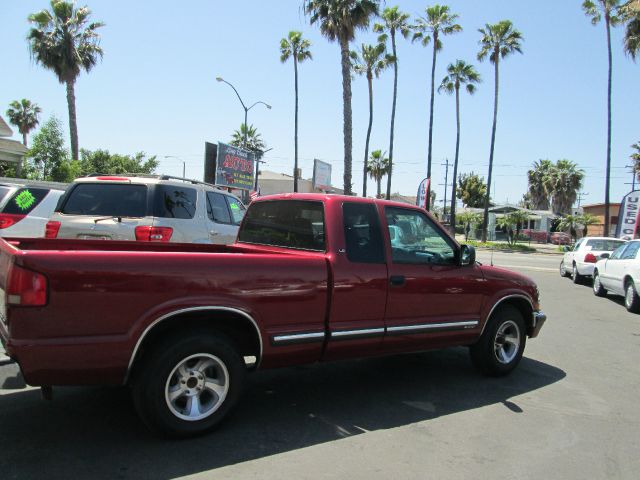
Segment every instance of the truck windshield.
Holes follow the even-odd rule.
[[[290,200],[282,201],[275,200],[254,203],[248,210],[243,224],[239,232],[238,242],[267,245],[297,249],[319,251],[325,251],[324,224],[324,211],[322,202],[310,201],[294,201]]]

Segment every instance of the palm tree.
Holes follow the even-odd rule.
[[[282,38],[280,44],[281,62],[284,63],[291,57],[293,58],[294,67],[295,89],[294,142],[294,192],[298,192],[298,176],[296,172],[298,171],[298,62],[303,62],[308,59],[312,59],[312,55],[310,51],[311,42],[307,39],[303,39],[301,32],[295,31],[290,31],[287,38]]]
[[[487,181],[487,189],[484,208],[484,215],[482,233],[482,241],[486,243],[487,231],[489,202],[492,177],[492,172],[497,118],[499,83],[499,61],[514,52],[522,53],[521,44],[523,38],[520,32],[514,28],[511,21],[507,20],[503,20],[495,24],[486,24],[485,28],[478,29],[482,36],[480,42],[481,48],[477,56],[478,60],[481,61],[488,57],[490,61],[494,66],[495,82],[494,97],[494,109],[490,153],[488,178]]]
[[[640,142],[638,142],[630,146],[634,149],[636,150],[636,152],[631,154],[630,157],[634,163],[633,164],[634,169],[636,173],[639,177],[640,179]]]
[[[567,214],[571,212],[571,208],[577,197],[577,193],[582,186],[582,181],[584,177],[584,171],[577,168],[577,164],[565,159],[561,159],[556,162],[551,171],[549,181],[549,187],[552,199],[552,207],[555,214]]]
[[[527,172],[528,178],[528,193],[529,193],[532,205],[532,209],[537,210],[549,210],[550,206],[550,197],[549,184],[553,167],[553,163],[547,159],[541,159],[533,164],[533,169]]]
[[[584,213],[578,217],[578,222],[582,227],[582,235],[583,237],[587,236],[588,232],[588,225],[594,225],[599,224],[599,219],[593,215],[588,213]]]
[[[449,64],[447,68],[448,73],[442,81],[438,91],[445,91],[450,94],[455,92],[456,100],[456,123],[457,129],[453,178],[457,179],[460,137],[460,102],[459,95],[461,86],[466,85],[466,89],[469,94],[473,94],[476,89],[475,85],[481,81],[480,76],[473,66],[461,60],[457,60],[455,64]],[[450,219],[451,231],[455,232],[456,183],[454,180],[452,187],[452,192],[450,212]]]
[[[458,219],[462,225],[465,225],[464,231],[465,233],[465,241],[468,241],[469,233],[471,230],[472,226],[480,224],[482,221],[482,216],[478,213],[473,212],[469,211],[464,211],[458,215]]]
[[[517,210],[512,212],[508,215],[510,219],[513,223],[516,229],[515,235],[513,243],[516,243],[521,230],[527,225],[530,219],[530,214],[522,210]]]
[[[33,103],[27,99],[23,99],[20,101],[15,101],[11,102],[6,113],[11,123],[17,127],[19,131],[23,136],[23,142],[24,146],[27,146],[27,134],[39,124],[39,119],[38,117],[41,112],[41,108],[37,104]]]
[[[412,41],[421,40],[422,45],[426,47],[433,40],[433,53],[431,73],[430,108],[429,133],[428,145],[427,178],[431,178],[432,150],[432,138],[433,128],[434,106],[435,71],[437,54],[442,48],[442,43],[440,36],[448,35],[462,31],[462,27],[456,23],[459,15],[450,13],[449,7],[445,5],[437,5],[426,8],[426,18],[419,16],[413,28],[415,31]],[[427,210],[429,209],[429,205],[427,205]]]
[[[54,72],[60,83],[66,83],[72,156],[76,161],[79,157],[78,136],[76,115],[75,96],[75,83],[82,69],[88,73],[97,63],[98,59],[103,57],[103,51],[99,45],[100,37],[97,30],[105,24],[101,22],[88,23],[91,11],[86,7],[75,8],[74,2],[62,0],[51,0],[51,11],[45,9],[30,15],[27,20],[35,26],[30,29],[27,37],[32,55],[44,68]]]
[[[321,33],[331,41],[338,41],[341,53],[341,58],[343,93],[343,126],[344,148],[344,193],[349,196],[352,192],[352,144],[351,67],[349,51],[349,42],[353,40],[357,29],[363,29],[368,26],[371,17],[378,14],[379,8],[379,0],[304,0],[304,12],[309,15],[311,24],[319,23]]]
[[[390,36],[391,41],[394,70],[394,85],[390,129],[389,168],[387,179],[386,197],[388,201],[391,197],[391,184],[393,164],[394,130],[397,95],[398,61],[396,43],[396,32],[399,32],[405,38],[409,37],[410,27],[408,23],[409,15],[400,11],[398,6],[385,8],[381,16],[384,24],[374,24],[374,31],[382,34],[378,38],[380,43],[385,43]]]
[[[363,182],[363,189],[362,196],[367,197],[368,154],[373,118],[373,95],[372,82],[374,75],[377,79],[381,72],[389,66],[393,61],[392,57],[386,54],[386,48],[384,44],[370,45],[362,44],[359,52],[351,51],[352,67],[355,73],[366,76],[368,84],[369,100],[369,120],[366,138],[364,159]]]
[[[640,0],[629,0],[624,6],[624,12],[627,22],[624,40],[624,49],[627,54],[631,56],[635,62],[636,57],[640,51]]]
[[[238,130],[234,130],[230,143],[231,145],[244,148],[259,155],[263,153],[266,147],[261,135],[253,125],[248,126],[243,123]],[[246,145],[245,142],[245,137],[246,139]]]
[[[377,182],[377,198],[381,198],[381,181],[383,177],[389,173],[389,160],[386,156],[386,152],[383,153],[381,150],[374,150],[371,154],[370,161],[368,165],[368,173],[370,177]]]
[[[577,215],[568,214],[563,217],[560,221],[558,225],[558,229],[564,231],[568,230],[572,238],[574,243],[575,243],[577,236],[577,229],[579,225],[579,216]]]
[[[620,0],[585,0],[582,5],[583,10],[586,15],[591,18],[591,24],[596,25],[604,18],[607,38],[608,58],[608,71],[607,106],[608,110],[607,117],[607,150],[605,180],[605,204],[604,227],[605,236],[609,233],[610,217],[609,213],[610,193],[610,175],[611,153],[611,108],[612,76],[611,28],[620,24],[623,18],[619,9]]]

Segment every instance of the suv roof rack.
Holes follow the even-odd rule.
[[[163,174],[155,174],[133,173],[104,174],[103,174],[101,173],[91,173],[85,177],[112,176],[134,177],[145,178],[149,178],[163,180],[175,180],[182,181],[193,184],[198,184],[213,187],[218,189],[225,190],[227,187],[193,179]]]

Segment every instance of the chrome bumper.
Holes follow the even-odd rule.
[[[545,314],[541,311],[534,311],[532,317],[532,325],[529,332],[529,337],[534,338],[538,336],[540,330],[545,322],[547,318]]]

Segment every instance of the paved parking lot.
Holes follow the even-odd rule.
[[[635,479],[640,469],[640,418],[636,412],[640,391],[640,316],[627,313],[620,298],[595,298],[588,286],[577,286],[557,275],[558,256],[495,254],[493,264],[508,265],[529,275],[539,283],[543,307],[549,318],[538,339],[529,342],[520,368],[506,379],[487,379],[473,371],[465,349],[285,369],[252,375],[240,406],[218,431],[202,438],[173,442],[153,438],[138,421],[126,390],[98,388],[56,389],[53,403],[41,402],[38,390],[0,390],[0,470],[2,478],[174,478],[178,477],[252,479],[261,478],[411,479],[516,478],[555,479],[614,478]],[[490,263],[483,251],[478,260]],[[9,367],[1,367],[6,377]]]

